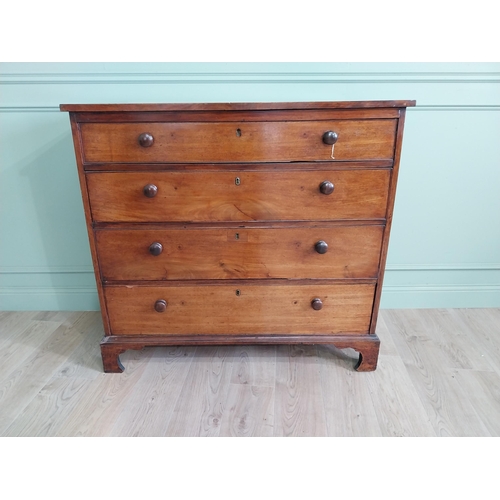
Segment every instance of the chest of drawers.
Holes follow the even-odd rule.
[[[356,370],[367,371],[376,369],[380,342],[375,332],[395,195],[406,107],[415,105],[414,101],[194,104],[61,105],[61,111],[69,111],[87,225],[105,334],[101,344],[104,372],[123,372],[119,355],[128,349],[167,345],[312,343],[354,348],[360,355]]]

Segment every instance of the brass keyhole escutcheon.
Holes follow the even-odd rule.
[[[237,129],[236,130],[236,135],[237,137],[241,137],[242,133],[240,128],[239,128]]]
[[[241,295],[241,291],[238,289],[236,289],[236,296],[240,296]]]
[[[238,240],[239,240],[240,235],[238,234],[240,233],[236,233],[235,235],[235,239]]]
[[[235,185],[238,186],[241,184],[241,180],[240,177],[236,177],[235,180]]]

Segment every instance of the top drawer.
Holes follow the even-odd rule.
[[[369,160],[388,160],[393,159],[397,119],[372,119],[367,120],[299,121],[277,122],[196,122],[174,123],[82,123],[80,127],[83,146],[84,163],[207,163],[321,161],[332,161],[332,145],[323,143],[324,132],[333,131],[338,137],[333,150],[334,159],[340,161]]]

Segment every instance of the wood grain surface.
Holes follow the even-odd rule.
[[[278,109],[291,110],[337,109],[398,108],[416,105],[416,100],[374,100],[372,101],[339,101],[293,102],[259,102],[249,103],[243,102],[221,103],[139,103],[113,104],[60,104],[61,111],[103,113],[114,112],[136,112],[145,111],[149,112],[172,111],[226,111],[249,110],[261,110],[270,111]]]
[[[195,351],[192,347],[164,347],[153,350],[145,369],[141,376],[142,383],[137,385],[129,396],[129,402],[123,408],[110,429],[109,434],[113,436],[119,436],[132,431],[131,436],[158,436],[164,434],[166,426],[174,413],[175,403],[179,398],[190,370]]]
[[[150,123],[205,122],[243,122],[310,121],[354,120],[367,119],[388,119],[400,117],[401,108],[367,108],[305,109],[275,109],[271,111],[262,109],[256,110],[228,110],[224,111],[214,110],[191,110],[187,112],[183,110],[157,111],[152,112],[143,110],[131,112],[123,110],[111,113],[103,112],[90,112],[86,111],[75,114],[79,123]]]
[[[408,321],[395,311],[390,311],[386,316],[386,323],[390,331],[404,351],[406,371],[410,377],[417,393],[436,435],[441,436],[481,436],[488,432],[463,391],[454,374],[455,369],[450,366],[447,350],[456,351],[454,340],[444,338],[441,345],[433,339],[436,326],[428,328],[422,320],[429,313],[412,310],[409,315]],[[451,327],[454,323],[448,323],[446,329],[448,333],[452,333]],[[439,314],[439,310],[433,310],[431,314],[435,319]],[[403,342],[405,336],[409,339]],[[445,344],[447,349],[442,349]]]
[[[181,334],[186,333],[197,335],[224,334],[228,335],[265,333],[270,334],[331,334],[344,332],[350,334],[367,332],[369,324],[374,291],[374,285],[369,284],[355,285],[291,284],[263,286],[247,282],[237,285],[129,286],[106,286],[105,293],[113,335]],[[160,299],[168,303],[165,313],[155,312],[154,303]],[[323,308],[318,312],[311,307],[311,301],[317,297],[323,301]]]
[[[335,131],[339,137],[334,149],[334,159],[341,161],[349,160],[388,159],[393,157],[397,120],[357,120],[294,122],[225,122],[133,123],[84,123],[80,125],[84,162],[181,163],[246,162],[332,161],[332,147],[322,141],[323,134],[327,131]],[[137,139],[144,133],[150,134],[155,140],[150,147],[142,147]]]
[[[119,356],[130,349],[137,350],[152,346],[269,343],[311,344],[321,340],[338,348],[352,348],[359,353],[358,371],[375,370],[381,343],[375,332],[401,148],[405,107],[415,105],[415,101],[365,101],[361,102],[134,104],[124,105],[61,105],[61,110],[69,112],[105,335],[100,345],[105,373],[120,373],[123,369]],[[256,385],[230,390],[231,416],[222,421],[226,435],[252,435],[269,430],[262,422],[274,419],[270,404],[274,391]],[[245,402],[248,397],[263,416],[247,425],[250,407]],[[205,425],[206,435],[220,435],[221,418]],[[302,426],[293,424],[285,435],[300,435]],[[103,418],[100,428],[109,429]]]
[[[379,278],[375,294],[373,312],[370,328],[370,333],[374,333],[376,328],[385,272],[385,268],[387,257],[389,241],[392,224],[394,205],[395,204],[396,190],[400,164],[403,139],[404,126],[406,113],[406,109],[400,109],[401,118],[398,122],[396,133],[396,139],[394,155],[394,163],[390,183],[385,216],[386,222],[382,245],[382,251],[380,257]]]
[[[232,351],[230,346],[214,346],[212,347],[198,347],[196,362],[191,363],[181,391],[173,409],[172,415],[163,432],[167,436],[219,436],[223,416],[227,411],[227,404],[232,368]]]
[[[314,401],[322,395],[321,390],[320,374],[316,362],[317,349],[313,346],[291,346],[280,346],[277,351],[276,372],[275,427],[274,435],[278,437],[299,437],[315,435],[327,435],[326,415],[324,409],[316,407]],[[299,382],[304,379],[308,379],[311,383],[307,387]]]
[[[89,322],[90,317],[82,313],[76,313],[72,322],[68,325],[46,321],[33,324],[32,328],[37,331],[38,335],[27,335],[20,340],[20,345],[14,344],[12,348],[19,347],[19,354],[10,350],[11,354],[4,364],[6,370],[0,379],[0,405],[2,409],[0,413],[0,436],[12,421],[38,393],[47,383],[54,374],[54,366],[52,362],[56,361],[56,368],[67,360],[67,358],[84,340],[80,327]]]
[[[143,172],[110,173],[94,172],[86,174],[93,220],[97,222],[165,222],[255,221],[363,219],[385,219],[390,175],[390,169],[354,171],[335,170],[329,171],[279,171],[257,172],[235,171]],[[335,185],[333,194],[325,195],[319,191],[320,184],[327,179]],[[157,195],[152,198],[146,197],[143,192],[144,186],[154,184],[158,189]]]
[[[99,313],[0,313],[0,337],[5,350],[11,353],[8,363],[0,363],[0,419],[2,436],[349,436],[500,436],[500,372],[498,368],[500,309],[457,309],[453,310],[381,310],[378,332],[383,346],[377,371],[356,374],[352,368],[355,355],[351,349],[341,351],[330,346],[201,346],[148,348],[141,351],[127,351],[122,356],[128,370],[121,374],[103,374],[98,345],[103,330]],[[455,340],[465,353],[479,349],[484,356],[484,364],[461,368],[449,354],[457,351]],[[8,326],[13,324],[28,334],[8,336]]]
[[[328,436],[380,436],[382,431],[377,418],[375,407],[372,403],[371,392],[367,380],[372,374],[366,373],[361,377],[350,369],[353,359],[356,359],[356,354],[350,349],[344,351],[337,349],[333,346],[318,346],[318,354],[317,363],[319,367],[319,378],[323,397],[325,420]],[[383,336],[382,346],[387,345],[387,336]]]
[[[241,228],[235,227],[231,229],[197,228],[150,230],[116,230],[110,229],[95,231],[102,279],[106,281],[125,280],[151,280],[265,278],[377,278],[383,226],[317,226],[313,228],[294,227],[282,228]],[[326,254],[318,254],[314,245],[319,241],[325,241],[328,246]],[[148,249],[154,243],[161,244],[161,253],[153,256]]]

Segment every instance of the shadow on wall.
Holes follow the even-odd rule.
[[[57,301],[60,310],[73,309],[78,293],[83,293],[86,297],[96,289],[94,279],[90,252],[70,127],[67,122],[67,132],[58,135],[43,148],[39,149],[20,165],[16,165],[21,178],[28,179],[24,186],[30,190],[24,193],[24,198],[31,201],[37,220],[27,221],[27,229],[30,233],[28,240],[33,239],[35,251],[43,249],[44,255],[34,258],[45,269],[44,286],[60,290],[64,293],[56,293]],[[30,130],[32,134],[48,134],[43,130]],[[95,291],[95,309],[99,308]]]

